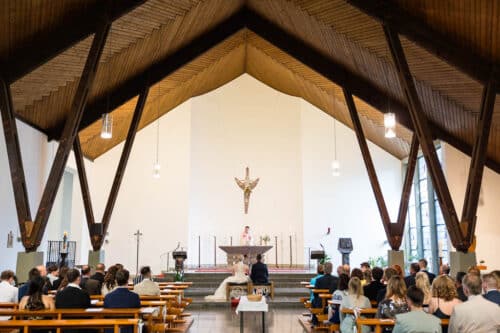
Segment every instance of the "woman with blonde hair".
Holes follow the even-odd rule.
[[[428,276],[425,272],[418,272],[415,277],[415,280],[416,286],[424,292],[424,299],[422,307],[423,307],[424,311],[428,312],[428,309],[430,301],[432,297],[430,284]]]
[[[440,275],[434,279],[432,286],[431,293],[432,297],[429,303],[429,313],[437,317],[443,319],[449,319],[453,310],[456,305],[462,303],[460,299],[458,299],[458,293],[454,281],[448,276],[444,275]],[[443,327],[443,333],[447,333],[447,327]]]
[[[379,303],[377,314],[377,318],[387,318],[394,319],[396,314],[404,313],[409,312],[409,308],[406,299],[406,285],[403,278],[399,274],[391,277],[389,281],[388,280],[386,295],[385,299]]]
[[[361,281],[358,277],[353,277],[349,280],[348,289],[348,295],[343,298],[340,307],[340,311],[344,308],[350,309],[361,308],[371,308],[370,300],[363,295],[363,289]],[[340,313],[340,329],[342,333],[349,333],[354,332],[355,323],[356,321],[354,315],[348,314],[346,315],[341,312]],[[369,332],[371,328],[367,327],[363,327],[363,332]]]

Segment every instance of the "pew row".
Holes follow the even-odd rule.
[[[133,328],[134,333],[138,333],[138,327],[139,319],[60,319],[62,320],[55,319],[47,320],[41,319],[43,320],[10,320],[0,321],[0,329],[22,329],[22,333],[29,333],[33,329],[56,329],[56,333],[61,333],[61,329],[66,328],[82,329],[93,328],[99,329],[112,328],[114,333],[120,333],[120,327],[128,326]]]

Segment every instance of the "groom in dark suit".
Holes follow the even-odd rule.
[[[114,290],[106,295],[104,299],[104,308],[141,308],[140,299],[139,295],[135,293],[128,290],[128,286],[129,274],[128,270],[124,269],[117,271],[115,277],[118,287]]]
[[[251,272],[251,276],[250,274],[251,279],[254,284],[267,284],[268,282],[269,275],[267,265],[261,262],[262,258],[262,254],[258,254],[256,258],[257,262],[256,263],[252,265]]]

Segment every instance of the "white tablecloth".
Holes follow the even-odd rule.
[[[246,296],[241,296],[240,299],[239,303],[236,309],[236,315],[240,311],[244,312],[248,311],[249,312],[268,312],[268,305],[266,302],[266,298],[262,297],[261,301],[257,302],[253,301],[249,301]]]

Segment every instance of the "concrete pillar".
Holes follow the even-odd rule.
[[[388,265],[389,267],[396,264],[398,265],[404,270],[405,265],[404,264],[404,251],[400,250],[401,251],[388,250]]]
[[[28,279],[28,272],[33,268],[39,265],[43,265],[44,263],[43,259],[44,253],[42,252],[28,252],[30,253],[22,252],[18,252],[17,256],[16,273],[19,282],[26,282]]]
[[[98,263],[104,263],[105,255],[105,254],[104,250],[92,251],[94,250],[89,250],[88,260],[88,264],[90,267],[95,268]]]
[[[450,251],[450,270],[451,268],[450,275],[451,277],[455,277],[457,272],[461,271],[466,272],[470,266],[474,266],[477,265],[476,254],[475,252],[471,252],[465,253],[457,251]]]

